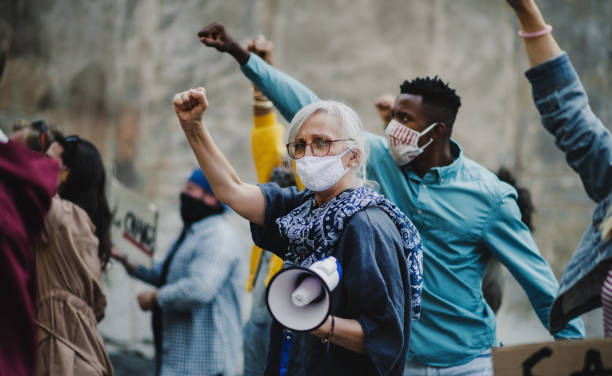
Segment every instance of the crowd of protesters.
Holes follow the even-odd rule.
[[[92,143],[75,135],[66,137],[43,120],[17,123],[8,137],[0,131],[0,278],[4,302],[10,302],[0,319],[0,375],[113,375],[114,371],[96,323],[103,319],[107,303],[102,278],[111,256],[123,265],[129,275],[155,287],[136,296],[141,309],[151,311],[157,375],[416,375],[493,375],[492,348],[501,345],[496,333],[495,314],[502,303],[501,265],[505,266],[523,288],[543,326],[557,339],[583,339],[586,331],[579,315],[603,305],[604,335],[612,338],[612,135],[589,107],[587,95],[568,57],[558,45],[534,0],[506,0],[516,14],[531,67],[526,73],[541,120],[582,181],[587,195],[597,204],[592,219],[559,282],[531,236],[533,204],[528,191],[518,185],[508,169],[502,168],[495,174],[468,157],[451,135],[462,98],[448,83],[436,76],[399,81],[399,94],[378,97],[374,102],[384,125],[385,138],[364,131],[358,114],[344,103],[320,99],[310,88],[272,66],[273,43],[260,37],[242,48],[223,24],[212,22],[197,34],[203,44],[234,57],[245,77],[253,83],[253,125],[250,142],[259,185],[242,181],[207,129],[205,120],[209,107],[206,88],[196,87],[176,94],[172,102],[180,125],[199,165],[190,175],[180,193],[181,232],[164,257],[150,268],[135,264],[122,250],[114,248],[110,234],[111,214],[106,197],[106,174],[100,153]],[[329,314],[320,326],[305,333],[285,328],[268,313],[265,286],[285,267],[307,267],[332,255],[342,271],[338,286],[331,293]],[[248,277],[240,274],[247,257],[228,218],[231,211],[249,221],[253,243]],[[245,285],[254,298],[248,319],[242,323],[241,310]],[[276,120],[275,107],[289,123],[287,130]],[[243,368],[236,357],[243,353]]]

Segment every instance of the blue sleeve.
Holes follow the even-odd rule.
[[[251,53],[248,62],[240,68],[245,75],[267,98],[273,102],[276,107],[285,119],[290,122],[295,114],[306,105],[319,101],[318,96],[301,83],[292,77],[278,70],[267,63],[257,55]]]
[[[492,210],[488,227],[483,236],[484,241],[488,249],[501,263],[505,265],[526,293],[537,315],[545,327],[549,330],[549,312],[559,288],[558,283],[549,264],[541,255],[533,239],[529,230],[522,221],[520,211],[516,202],[516,194],[512,191],[508,191]],[[578,318],[573,320],[561,331],[554,335],[556,339],[585,338],[585,329],[582,320]]]
[[[228,237],[233,235],[220,226],[214,226],[199,233],[194,241],[188,242],[197,246],[192,251],[192,258],[184,277],[173,283],[165,285],[158,290],[158,304],[163,310],[186,311],[192,310],[196,306],[212,301],[217,295],[221,287],[226,281],[232,269],[237,263],[236,252],[229,247],[235,246]]]
[[[580,176],[587,193],[595,202],[599,202],[612,192],[612,136],[610,132],[593,112],[589,104],[587,95],[567,55],[563,54],[526,72],[527,77],[532,85],[533,96],[545,128],[554,135],[557,145],[566,155],[567,162]]]
[[[389,217],[380,208],[371,208],[360,212],[350,219],[337,246],[338,258],[343,268],[342,285],[346,303],[345,312],[358,316],[353,316],[359,323],[364,331],[366,351],[378,373],[382,375],[390,374],[401,363],[405,362],[409,340],[410,326],[410,286],[407,265],[399,232]]]
[[[150,270],[141,265],[138,266],[137,269],[131,271],[127,269],[129,275],[138,279],[144,282],[152,285],[158,287],[161,285],[161,273],[164,261],[152,263],[153,264]]]
[[[283,258],[288,248],[288,244],[285,238],[281,236],[278,227],[276,223],[276,219],[287,214],[292,210],[300,205],[310,197],[315,195],[307,190],[300,191],[295,187],[281,188],[275,183],[267,183],[258,185],[264,194],[265,202],[265,211],[264,226],[259,226],[253,223],[250,224],[252,239],[257,246],[263,249],[268,250]]]

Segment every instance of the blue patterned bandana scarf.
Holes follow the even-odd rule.
[[[324,205],[318,208],[314,196],[285,216],[275,219],[280,232],[289,242],[289,248],[284,259],[286,263],[306,267],[323,258],[330,256],[347,222],[355,213],[370,207],[377,207],[383,210],[395,224],[401,236],[405,254],[407,254],[408,269],[410,274],[412,318],[418,320],[421,310],[423,259],[421,240],[417,230],[405,214],[383,196],[367,188],[360,187],[346,190]]]

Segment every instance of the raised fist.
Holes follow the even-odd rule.
[[[198,33],[199,38],[202,43],[209,47],[212,47],[216,49],[221,52],[230,52],[237,45],[233,38],[229,34],[226,30],[223,24],[217,22],[213,22],[207,26],[202,29]]]
[[[201,121],[204,113],[208,106],[208,102],[206,96],[206,90],[202,86],[197,88],[175,94],[173,101],[174,108],[181,125],[186,126],[191,126]]]
[[[260,57],[269,64],[273,66],[273,56],[274,42],[267,40],[261,34],[259,37],[253,40],[248,42],[247,51],[254,53]]]

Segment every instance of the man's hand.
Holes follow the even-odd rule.
[[[149,290],[151,291],[146,291],[139,294],[137,297],[139,305],[142,310],[147,311],[152,309],[158,305],[157,296],[157,290]]]
[[[269,64],[273,66],[273,54],[274,44],[272,41],[266,40],[264,36],[260,36],[253,40],[248,42],[247,49],[250,52],[254,53],[260,57]]]
[[[218,51],[228,53],[236,59],[240,65],[245,65],[250,57],[249,53],[236,42],[225,29],[224,25],[218,22],[213,22],[202,29],[198,32],[198,36],[201,42],[207,46],[217,49]]]
[[[395,97],[391,94],[385,94],[375,99],[374,104],[377,110],[380,117],[383,121],[385,126],[385,128],[392,118],[392,109],[395,99]]]
[[[197,88],[175,94],[173,101],[174,108],[178,118],[184,130],[189,130],[198,127],[202,121],[202,117],[208,106],[208,102],[206,96],[206,90],[202,86]]]

